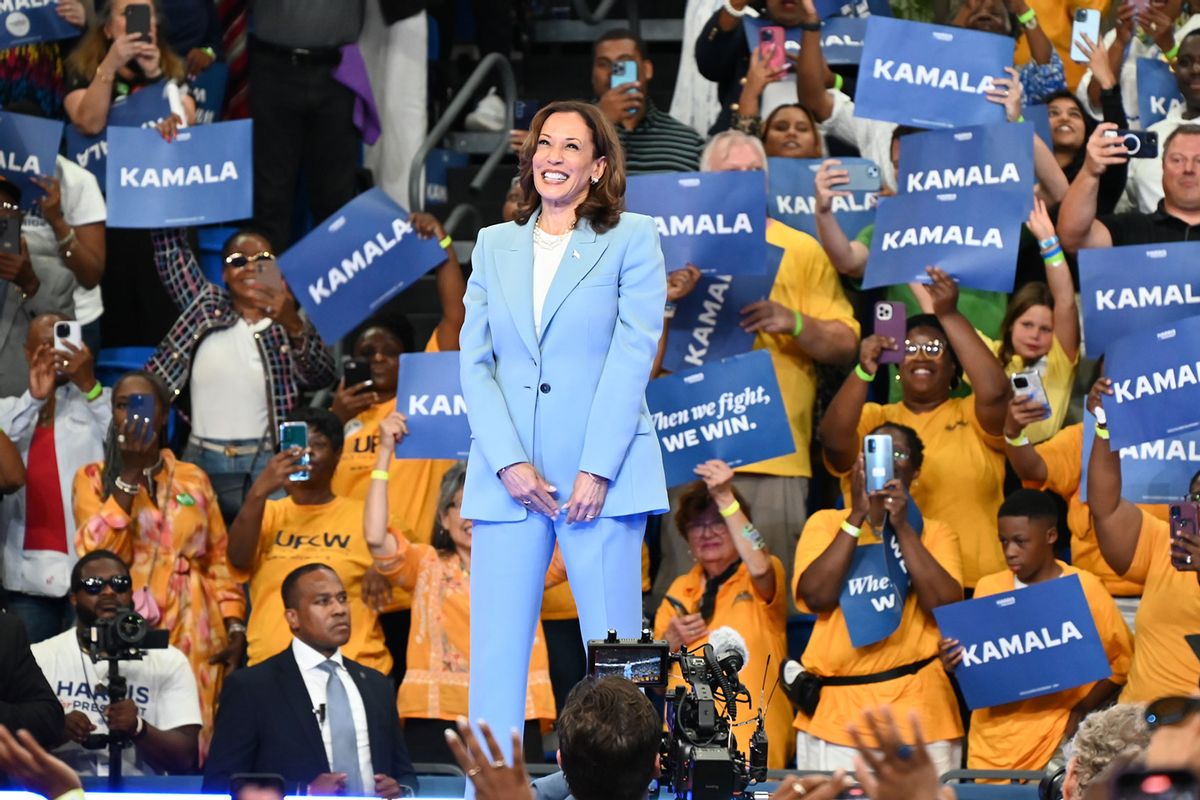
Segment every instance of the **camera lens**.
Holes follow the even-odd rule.
[[[1019,389],[1023,389],[1027,388],[1029,384],[1027,378],[1020,376],[1016,376],[1013,380],[1014,386]]]
[[[868,452],[875,452],[876,447],[874,439],[867,442],[867,448]]]
[[[121,642],[127,646],[133,646],[139,644],[145,637],[147,630],[146,620],[140,615],[134,612],[127,612],[116,619],[114,627],[114,631]]]
[[[1172,507],[1170,510],[1170,514],[1173,519],[1178,519],[1180,516],[1180,509],[1177,507]]]
[[[1078,22],[1083,22],[1087,20],[1087,13],[1086,9],[1080,9],[1076,11],[1075,18]]]
[[[55,335],[61,338],[69,337],[70,331],[70,326],[66,323],[60,322],[55,324]]]
[[[1140,138],[1132,133],[1127,133],[1123,138],[1123,142],[1128,152],[1131,156],[1139,152],[1142,144]]]

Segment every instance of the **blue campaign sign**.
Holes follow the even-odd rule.
[[[816,237],[814,178],[822,163],[823,159],[801,159],[776,157],[768,159],[768,212],[770,217]],[[832,211],[842,230],[852,239],[874,220],[879,194],[875,192],[854,192],[848,197],[833,197]],[[840,168],[850,165],[876,165],[870,159],[842,156]]]
[[[1025,192],[996,187],[976,188],[944,192],[923,192],[880,199],[876,215],[876,226],[862,288],[903,284],[912,281],[928,282],[925,266],[939,266],[966,287],[1007,293],[1012,290],[1021,229],[1029,199]]]
[[[1143,328],[1179,320],[1200,312],[1200,278],[1194,266],[1200,262],[1200,242],[1179,242],[1153,245],[1139,245],[1083,250],[1078,253],[1083,321],[1089,356],[1098,358],[1116,338]]]
[[[762,171],[731,171],[700,173],[665,173],[631,176],[628,181],[626,203],[629,210],[655,217],[667,270],[672,271],[692,263],[705,274],[763,274],[766,264],[766,181]]]
[[[908,590],[908,581],[895,581],[896,569],[890,569],[888,555],[890,543],[857,546],[839,597],[839,604],[846,621],[852,644],[855,648],[865,647],[888,638],[898,627],[902,617]]]
[[[722,459],[735,468],[794,452],[795,446],[769,353],[763,349],[650,381],[646,393],[647,401],[663,453],[667,482],[670,487],[696,480],[694,469],[697,464],[712,459]]]
[[[827,63],[833,65],[857,64],[861,61],[867,27],[866,17],[834,16],[825,20],[821,32],[822,52]],[[755,49],[759,46],[761,29],[769,25],[769,21],[761,19],[754,19],[747,16],[742,18],[744,32],[750,49]],[[794,28],[785,28],[785,48],[788,54],[796,57],[801,47],[802,29]]]
[[[1035,178],[1033,155],[1033,125],[1026,123],[983,127],[975,126],[945,131],[930,131],[904,137],[900,143],[898,193],[953,191],[978,187],[1001,187],[1024,193],[1026,199],[1025,214],[1032,209]]]
[[[874,15],[883,16],[892,16],[890,5],[886,0],[816,0],[816,9],[820,17],[827,21],[831,18],[843,17],[862,18]]]
[[[191,94],[196,104],[196,124],[210,124],[219,120],[223,106],[227,85],[229,70],[228,65],[223,62],[215,62],[199,74],[190,84]]]
[[[1025,107],[1023,114],[1025,120],[1033,125],[1036,134],[1048,148],[1053,149],[1052,133],[1049,118],[1049,107],[1045,104],[1034,104]]]
[[[782,248],[768,244],[768,272],[764,275],[714,275],[702,276],[694,290],[676,304],[675,314],[669,322],[666,345],[662,365],[665,370],[675,372],[751,351],[757,334],[744,331],[740,326],[741,310],[752,303],[769,297],[784,252]]]
[[[58,15],[57,10],[58,0],[0,0],[0,51],[20,46],[58,40],[80,36],[84,30],[73,25]]]
[[[1158,59],[1138,58],[1136,65],[1136,76],[1138,92],[1138,109],[1140,126],[1143,130],[1163,119],[1171,112],[1184,104],[1176,79],[1167,63]]]
[[[329,342],[337,341],[361,321],[425,273],[445,260],[446,256],[436,240],[419,238],[408,221],[409,214],[377,187],[356,197],[318,226],[281,256],[280,267],[293,292],[324,339]]]
[[[108,119],[108,127],[139,127],[152,128],[171,113],[166,94],[167,82],[160,82],[128,95],[123,95],[113,100]],[[94,136],[83,134],[73,125],[66,125],[66,156],[93,174],[97,179],[102,191],[106,191],[107,161],[107,129]]]
[[[1113,341],[1105,351],[1105,372],[1112,382],[1113,396],[1105,398],[1104,403],[1110,434],[1110,445],[1120,448],[1200,430],[1200,316],[1193,316],[1175,322],[1144,328]]]
[[[0,173],[19,188],[22,196],[21,202],[22,208],[29,208],[45,194],[31,179],[36,176],[53,176],[55,172],[55,161],[62,137],[63,123],[31,116],[0,112]]]
[[[471,436],[459,376],[459,352],[407,353],[400,356],[396,409],[407,417],[408,434],[395,450],[395,457],[401,459],[465,459],[469,453]]]
[[[1157,439],[1121,448],[1119,452],[1122,483],[1121,496],[1135,504],[1166,504],[1178,501],[1193,476],[1200,468],[1200,430],[1177,436]],[[1095,418],[1085,410],[1083,422],[1082,467],[1080,494],[1082,502],[1087,502],[1087,477],[1089,460],[1094,438]]]
[[[1112,671],[1078,576],[1068,575],[1016,590],[937,607],[933,613],[943,637],[957,639],[964,648],[964,657],[955,674],[970,709],[989,707],[1055,693],[1111,677]]]
[[[180,131],[173,142],[166,142],[156,130],[114,127],[108,130],[109,148],[107,171],[108,226],[116,228],[151,228],[195,226],[248,218],[253,212],[252,123],[249,119],[193,127]]]
[[[436,148],[431,150],[426,158],[425,169],[425,203],[433,205],[449,203],[449,169],[454,168],[459,168],[468,166],[468,157],[466,153]]]
[[[873,16],[868,18],[866,39],[858,77],[855,104],[856,116],[927,128],[941,128],[1001,123],[1006,114],[999,104],[988,101],[984,93],[993,87],[993,78],[1005,76],[1004,68],[1012,65],[1014,41],[1009,37],[950,27]]]

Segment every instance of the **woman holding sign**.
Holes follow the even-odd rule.
[[[653,219],[622,211],[625,180],[622,152],[615,130],[593,105],[569,101],[550,103],[536,114],[520,156],[521,201],[514,221],[480,231],[465,301],[466,318],[461,335],[461,379],[473,436],[461,513],[473,522],[471,719],[486,718],[498,731],[519,728],[524,717],[526,674],[547,569],[556,540],[561,544],[585,639],[599,639],[611,628],[624,638],[638,635],[641,619],[640,553],[647,514],[666,511],[667,501],[661,456],[644,395],[661,332],[666,292],[665,268]]]

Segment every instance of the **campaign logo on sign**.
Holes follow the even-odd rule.
[[[817,235],[815,217],[815,178],[823,159],[801,159],[777,157],[768,159],[768,180],[769,216],[813,236]],[[849,197],[835,196],[832,200],[832,213],[847,236],[852,239],[873,222],[879,196],[879,192],[852,192]],[[841,162],[834,170],[853,165],[866,165],[877,168],[873,161],[864,158],[845,157],[837,159]],[[844,187],[833,187],[840,190]]]
[[[1111,446],[1121,448],[1161,438],[1169,438],[1200,429],[1200,317],[1194,316],[1170,324],[1143,329],[1115,340],[1106,350],[1106,374],[1112,382],[1113,395],[1104,399],[1104,408],[1107,415]]]
[[[821,47],[823,56],[827,64],[836,65],[857,64],[861,61],[867,27],[866,17],[840,16],[832,16],[823,23],[821,33]],[[753,50],[760,46],[760,31],[771,23],[765,20],[747,17],[742,18],[743,27],[749,48]],[[800,53],[803,30],[799,28],[784,28],[785,38],[785,50],[792,58]]]
[[[356,197],[311,231],[280,258],[280,266],[297,299],[326,341],[336,341],[378,308],[447,258],[436,239],[420,239],[409,222],[409,214],[377,187]]]
[[[827,22],[832,18],[843,17],[865,18],[872,15],[883,16],[892,16],[890,4],[884,0],[816,0],[816,9],[820,17]]]
[[[1089,355],[1095,357],[1105,352],[1110,343],[1121,336],[1146,327],[1167,323],[1200,313],[1200,278],[1194,266],[1200,261],[1200,242],[1178,242],[1149,245],[1138,245],[1082,250],[1078,253],[1083,321]]]
[[[45,195],[41,189],[31,179],[38,176],[51,176],[55,174],[55,162],[63,130],[63,123],[24,115],[0,112],[0,174],[16,185],[21,192],[21,206],[26,209],[31,208],[36,200]]]
[[[1162,438],[1120,448],[1119,453],[1123,498],[1137,504],[1168,504],[1179,500],[1192,477],[1200,468],[1200,430],[1168,438]],[[1082,472],[1079,491],[1081,501],[1087,502],[1087,479],[1090,456],[1095,436],[1095,417],[1085,410],[1082,431]]]
[[[985,93],[993,88],[993,78],[1005,76],[1004,68],[1012,65],[1014,42],[1010,37],[951,27],[873,16],[868,18],[866,40],[858,75],[855,102],[856,116],[927,128],[940,128],[1001,123],[1006,118],[1003,107],[987,100]]]
[[[167,82],[163,81],[146,87],[134,93],[120,96],[113,101],[108,118],[108,128],[121,127],[133,127],[152,128],[172,113],[167,98]],[[73,125],[66,125],[66,156],[95,175],[102,191],[106,191],[108,141],[107,143],[107,129],[94,137],[84,134]]]
[[[957,191],[961,189],[996,187],[1022,192],[1027,200],[1025,214],[1032,208],[1034,182],[1033,125],[1026,123],[984,127],[975,126],[946,131],[933,131],[905,136],[900,142],[898,193]]]
[[[395,457],[401,459],[465,459],[469,453],[471,436],[459,374],[459,352],[407,353],[400,356],[396,409],[406,416],[409,433],[395,449]]]
[[[179,131],[173,143],[165,141],[157,131],[139,128],[110,128],[107,173],[109,215],[107,225],[116,228],[154,228],[202,225],[247,218],[253,214],[252,123],[249,119],[194,127]]]
[[[949,273],[961,286],[992,291],[1009,292],[1013,286],[1020,235],[1028,200],[1025,192],[993,188],[972,188],[945,192],[922,192],[881,199],[876,214],[876,225],[863,282],[863,288],[904,284],[912,281],[929,282],[925,267],[937,266]]]
[[[0,18],[4,22],[0,27],[0,48],[5,50],[19,46],[59,40],[78,36],[82,33],[82,29],[73,25],[57,14],[57,0],[0,0]]]
[[[196,124],[210,124],[217,121],[220,117],[224,101],[229,71],[228,65],[222,62],[214,62],[190,82],[190,92],[196,104]]]
[[[745,274],[763,274],[766,262],[766,180],[760,171],[703,173],[665,173],[631,176],[628,182],[626,201],[628,210],[652,216],[655,220],[667,269],[671,271],[692,263],[704,273]]]
[[[1136,75],[1138,94],[1139,123],[1141,128],[1145,129],[1167,117],[1171,113],[1185,104],[1177,82],[1169,64],[1158,59],[1138,58],[1136,65]]]
[[[675,486],[695,480],[694,467],[707,460],[722,459],[735,468],[795,452],[795,445],[769,353],[759,350],[651,381],[645,394],[662,450],[668,486]]]
[[[773,286],[784,250],[768,244],[768,272],[764,275],[703,275],[691,293],[677,303],[675,313],[668,325],[667,341],[662,363],[663,369],[674,372],[748,352],[752,349],[757,334],[741,329],[741,310],[755,301],[767,299]]]
[[[1068,575],[1008,592],[941,606],[933,612],[942,636],[958,640],[964,648],[964,658],[954,673],[970,709],[989,707],[1059,692],[1111,677],[1112,671],[1078,576]]]

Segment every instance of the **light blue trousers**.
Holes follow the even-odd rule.
[[[610,628],[623,638],[639,636],[641,625],[641,548],[645,530],[646,515],[599,519],[567,526],[564,513],[556,521],[531,512],[525,521],[505,523],[475,522],[472,528],[470,658],[469,709],[472,723],[482,718],[490,725],[507,758],[511,758],[511,729],[522,730],[525,718],[526,694],[531,651],[543,595],[545,577],[556,539],[561,547],[584,641],[604,638]],[[468,785],[468,798],[474,795]]]

